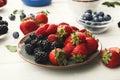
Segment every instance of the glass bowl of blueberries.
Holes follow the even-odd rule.
[[[88,11],[87,9],[79,19],[77,19],[78,23],[82,24],[84,28],[88,30],[89,32],[94,33],[101,33],[106,31],[106,29],[107,31],[110,26],[111,21],[112,23],[112,17],[108,14],[106,14],[103,12],[102,11],[94,12],[93,11],[89,9]]]

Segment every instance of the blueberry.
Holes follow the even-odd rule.
[[[87,20],[87,19],[84,15],[82,18],[83,20]]]
[[[2,20],[2,16],[0,16],[0,20]]]
[[[111,20],[111,16],[109,15],[105,15],[104,18],[105,21],[107,21]]]
[[[14,19],[15,21],[15,17],[16,18],[14,14],[10,14],[9,19],[13,21]]]
[[[89,9],[85,11],[85,13],[89,13],[92,14],[92,10],[90,9]]]
[[[86,17],[86,20],[91,21],[93,18],[92,14],[88,13],[85,13],[84,17]]]
[[[98,21],[101,22],[104,20],[102,16],[98,16]]]
[[[98,17],[93,17],[93,21],[96,22],[98,22],[98,20],[99,22]]]
[[[35,18],[35,15],[31,13],[30,16],[34,18]]]
[[[16,40],[19,36],[19,33],[17,32],[13,32],[13,36]]]
[[[26,14],[25,13],[21,13],[20,18],[20,20],[24,19],[26,16]]]
[[[99,16],[104,16],[104,12],[101,11],[99,12],[98,13]]]

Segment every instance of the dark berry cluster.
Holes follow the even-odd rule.
[[[37,37],[34,33],[30,35],[29,35],[24,42],[25,44],[25,49],[28,54],[34,56],[35,60],[36,63],[40,63],[44,64],[48,62],[48,56],[51,50],[53,50],[55,48],[62,48],[63,46],[63,45],[62,41],[52,42],[49,41],[47,37],[48,36],[41,36]]]
[[[0,17],[0,35],[6,34],[8,31],[8,22],[3,20],[1,15]]]
[[[96,22],[100,22],[107,21],[111,20],[111,16],[109,14],[105,14],[105,13],[101,11],[97,12],[93,12],[93,11],[89,9],[90,10],[86,10],[82,17],[83,20],[91,21]]]

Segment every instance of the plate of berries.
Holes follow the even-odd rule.
[[[18,48],[17,50],[20,56],[26,61],[35,65],[42,66],[40,67],[53,68],[67,68],[71,67],[80,66],[92,61],[93,60],[98,56],[99,56],[99,53],[102,47],[99,40],[94,37],[96,36],[94,36],[85,29],[78,29],[77,27],[69,25],[68,23],[61,23],[59,24],[51,24],[39,25],[39,27],[38,29],[34,31],[29,33],[22,38],[18,44]]]

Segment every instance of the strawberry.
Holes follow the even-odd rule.
[[[60,22],[58,26],[64,25],[68,25],[69,27],[69,24],[65,22],[61,22],[61,24]]]
[[[86,39],[86,44],[89,54],[88,52],[89,55],[93,53],[93,52],[97,50],[98,46],[98,41],[96,40],[94,39],[96,38],[88,37]]]
[[[46,31],[46,33],[51,34],[53,34],[57,32],[57,27],[59,27],[55,24],[50,24]]]
[[[49,24],[44,24],[46,25],[41,26],[35,31],[35,35],[38,36],[42,35],[46,36],[47,35],[46,31],[49,26]]]
[[[65,54],[62,50],[63,49],[57,48],[55,49],[53,49],[49,54],[49,60],[52,64],[57,65],[67,65],[66,55]]]
[[[22,31],[24,35],[36,30],[38,27],[35,21],[33,20],[24,20],[20,25],[20,30]]]
[[[69,37],[68,36],[64,43],[64,45],[65,45],[70,42],[71,42],[75,45],[79,45],[78,44],[86,41],[86,38],[84,33],[78,32],[74,32],[76,33],[72,33]]]
[[[85,29],[82,29],[78,31],[81,32],[85,34],[85,37],[93,37],[92,34]]]
[[[72,32],[72,28],[68,25],[60,25],[59,27],[58,25],[57,31],[58,37],[61,38],[69,36]]]
[[[86,38],[85,33],[79,32],[75,33],[78,35],[80,42],[86,42]]]
[[[2,0],[0,0],[0,7],[4,6],[4,1]]]
[[[7,0],[3,0],[5,6],[7,4]]]
[[[44,13],[39,13],[38,16],[37,14],[35,19],[38,24],[45,23],[46,23],[48,22],[48,18],[46,14]]]
[[[79,31],[79,29],[77,27],[73,26],[71,26],[72,29],[75,33],[75,31]]]
[[[56,34],[51,34],[48,36],[48,40],[51,42],[56,42],[58,39]]]
[[[80,29],[82,30],[78,30],[83,33],[87,31],[86,29]]]
[[[101,51],[102,58],[102,62],[105,63],[103,64],[110,68],[114,68],[119,66],[120,64],[120,53],[117,52],[120,51],[120,49],[116,47],[117,48],[113,47],[109,48],[111,49],[105,49]]]
[[[72,39],[70,36],[68,37],[67,37],[64,43],[64,47],[67,43],[70,43]]]
[[[87,48],[85,43],[80,43],[82,44],[79,44],[73,49],[72,54],[72,59],[76,62],[83,62],[88,55],[88,53]]]
[[[75,45],[74,45],[70,42],[66,44],[63,49],[65,54],[66,54],[67,58],[71,57],[72,52],[75,47]]]

